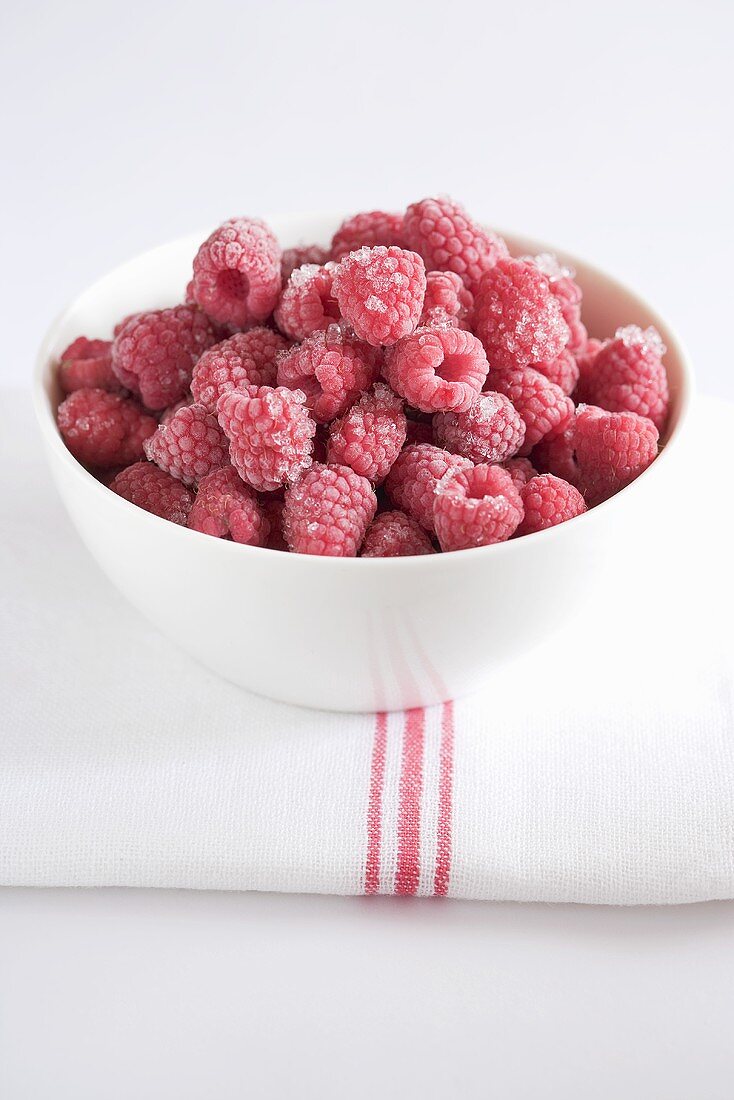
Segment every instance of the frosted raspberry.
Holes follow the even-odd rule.
[[[163,409],[181,399],[189,387],[194,366],[202,353],[217,340],[210,321],[198,308],[184,305],[168,309],[140,313],[132,316],[115,337],[112,349],[112,365],[114,373],[123,385],[140,397],[145,406],[154,410]]]
[[[288,341],[278,333],[266,327],[255,327],[244,333],[236,334],[228,339],[209,348],[201,357],[195,366],[191,382],[191,389],[195,400],[203,404],[213,413],[216,409],[218,400],[224,393],[247,389],[251,386],[274,386],[276,381],[276,357],[289,347]]]
[[[203,477],[199,483],[197,495],[188,517],[188,528],[220,538],[230,537],[234,542],[263,547],[268,539],[270,525],[252,489],[244,484],[233,467],[228,465],[213,471]]]
[[[462,455],[475,463],[499,463],[515,455],[522,445],[525,437],[525,423],[509,399],[502,394],[493,392],[477,396],[469,409],[461,413],[436,413],[433,419],[434,436],[437,444],[449,451]]]
[[[233,392],[223,395],[218,402],[217,411],[218,420],[230,442],[230,456],[232,464],[245,482],[259,491],[271,491],[298,477],[311,463],[312,442],[316,426],[308,414],[303,393],[282,388],[254,387],[247,392]]]
[[[298,553],[344,557],[353,557],[358,553],[368,526],[376,511],[377,501],[370,482],[347,466],[315,464],[285,492],[284,527],[286,538],[291,550]]]
[[[442,551],[451,551],[492,544],[507,540],[515,531],[523,518],[523,507],[521,497],[509,473],[497,465],[482,464],[465,471],[446,475],[437,486],[433,504],[435,529]]]
[[[532,364],[533,368],[559,387],[567,395],[572,394],[576,387],[579,377],[579,365],[572,352],[564,348],[555,359],[544,362],[537,362]]]
[[[115,476],[109,486],[112,491],[139,507],[169,521],[185,526],[195,496],[183,483],[153,464],[141,461],[129,466]]]
[[[164,470],[188,485],[195,484],[211,472],[229,464],[228,442],[216,418],[201,404],[195,403],[184,407],[170,417],[166,424],[160,424],[155,433],[146,440],[144,447],[146,457]]]
[[[275,322],[285,335],[293,339],[300,340],[317,330],[326,328],[334,321],[340,319],[340,311],[332,292],[334,265],[319,266],[308,264],[294,270],[284,287],[274,313]]]
[[[361,557],[396,557],[422,555],[434,553],[434,549],[428,536],[416,522],[404,513],[396,510],[383,512],[374,519],[368,528],[362,546]]]
[[[614,412],[630,411],[649,418],[661,431],[667,418],[669,395],[667,375],[662,359],[666,349],[656,329],[652,327],[644,330],[634,324],[617,330],[615,337],[598,350],[589,367],[584,370],[579,380],[578,399]]]
[[[551,438],[543,440],[534,447],[532,453],[532,461],[539,472],[553,474],[578,488],[580,487],[580,474],[576,460],[573,436],[573,428],[576,417],[572,417],[567,423],[563,431]]]
[[[330,250],[314,244],[291,248],[283,251],[281,262],[281,274],[283,285],[287,282],[291,274],[295,269],[307,264],[324,266],[330,258]]]
[[[327,423],[342,413],[354,399],[375,381],[380,356],[370,346],[351,336],[338,325],[332,325],[328,329],[316,332],[278,358],[277,377],[278,385],[301,390],[306,394],[308,406],[317,422]]]
[[[581,288],[575,281],[575,273],[573,268],[561,264],[552,253],[544,253],[533,257],[522,257],[522,259],[534,263],[549,280],[551,291],[558,300],[562,313],[570,332],[570,336],[567,345],[568,349],[574,352],[580,349],[587,342],[587,332],[581,321],[581,306],[583,294]]]
[[[559,433],[574,414],[574,405],[570,398],[556,385],[532,368],[526,368],[498,372],[490,376],[491,389],[507,395],[526,424],[525,440],[520,453],[525,456],[541,440]]]
[[[421,258],[415,253],[395,247],[376,246],[372,248],[364,247],[345,256],[336,267],[333,280],[333,291],[342,315],[352,326],[357,336],[374,346],[391,345],[415,330],[421,315],[426,287],[425,267]]]
[[[574,352],[580,375],[582,375],[590,369],[599,351],[605,343],[595,338],[589,337],[583,346]]]
[[[419,444],[406,447],[399,455],[386,480],[386,488],[390,499],[397,508],[405,512],[429,532],[433,532],[433,499],[437,484],[446,474],[470,470],[473,466],[469,460],[429,444]]]
[[[480,341],[468,331],[454,328],[429,328],[418,330],[400,341],[386,353],[383,372],[390,385],[414,407],[425,412],[453,411],[462,412],[468,409],[482,388],[488,374],[488,362]]]
[[[121,393],[123,388],[112,370],[111,359],[112,341],[91,339],[81,336],[72,342],[61,354],[58,371],[59,383],[63,392],[68,394],[80,389],[102,389],[115,393]]]
[[[573,428],[573,441],[580,474],[580,487],[589,505],[596,504],[610,497],[637,478],[654,460],[658,452],[658,430],[651,420],[630,412],[611,412],[592,406],[583,406],[578,409]]]
[[[263,320],[272,312],[281,289],[281,249],[272,231],[260,219],[246,218],[234,218],[225,222],[200,246],[193,264],[193,294],[196,301],[211,318],[223,324],[233,324],[241,328]]]
[[[331,425],[328,446],[328,463],[346,465],[361,475],[376,483],[383,481],[401,450],[406,438],[406,420],[402,401],[386,384],[378,383],[370,392],[366,393],[338,420]]]
[[[503,468],[509,473],[516,487],[520,492],[530,479],[536,476],[538,472],[528,458],[513,458],[502,463]]]
[[[566,345],[569,334],[558,300],[552,292],[548,279],[534,264],[515,259],[500,259],[483,277],[476,293],[473,320],[474,330],[485,346],[491,369],[500,371],[555,359]]]
[[[283,526],[284,501],[281,497],[271,494],[263,494],[260,498],[260,505],[269,527],[269,531],[266,544],[267,548],[280,551],[287,551],[288,547],[285,538]]]
[[[67,447],[77,460],[87,465],[101,468],[128,464],[142,458],[144,441],[156,431],[157,425],[155,418],[144,412],[136,402],[101,389],[80,389],[75,391],[60,404],[57,414],[58,427]]]
[[[428,421],[423,421],[408,419],[406,427],[406,445],[420,444],[422,443],[433,444],[434,440],[432,424]]]
[[[517,535],[524,535],[552,527],[575,517],[586,511],[586,504],[582,495],[577,488],[565,481],[551,474],[542,474],[530,479],[520,492],[524,510],[524,518],[517,531]]]
[[[404,230],[407,246],[420,254],[430,270],[450,270],[459,275],[469,290],[474,291],[482,275],[494,266],[497,260],[508,255],[508,249],[502,238],[474,222],[460,205],[445,197],[425,199],[408,207],[404,220]]]
[[[331,242],[331,258],[337,261],[349,253],[364,247],[384,246],[388,247],[393,246],[404,247],[403,226],[403,214],[379,211],[370,211],[357,214],[345,220],[336,232]]]
[[[426,290],[422,314],[419,322],[421,326],[450,323],[454,323],[463,328],[469,327],[467,323],[473,306],[473,296],[463,283],[459,275],[451,271],[428,271],[426,277]]]

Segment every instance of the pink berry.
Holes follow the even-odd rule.
[[[341,414],[358,395],[370,387],[376,377],[379,364],[379,354],[367,344],[350,335],[339,325],[331,325],[327,330],[314,332],[301,343],[279,357],[277,365],[277,385],[301,390],[306,394],[307,404],[317,422],[326,424]]]
[[[332,290],[334,265],[319,266],[308,264],[294,270],[283,289],[274,313],[274,319],[280,330],[291,339],[300,340],[317,330],[326,328],[340,317],[340,311]]]
[[[574,353],[579,370],[580,376],[589,371],[593,364],[598,353],[605,343],[595,338],[589,337],[585,343],[577,350]]]
[[[565,481],[551,474],[542,474],[530,479],[520,492],[524,510],[524,518],[517,531],[518,536],[536,532],[557,525],[585,512],[587,507],[583,497],[577,488]]]
[[[579,365],[572,352],[564,348],[555,359],[544,362],[537,362],[532,364],[533,368],[560,388],[568,396],[574,392],[579,378]]]
[[[144,441],[157,430],[157,422],[134,401],[101,389],[77,389],[60,404],[57,414],[58,427],[67,447],[77,460],[89,466],[103,468],[129,464],[143,458]]]
[[[666,423],[669,401],[669,390],[666,370],[662,360],[666,349],[656,329],[651,327],[643,331],[637,324],[618,329],[613,340],[608,341],[600,348],[588,367],[583,370],[578,387],[579,400],[615,412],[629,411],[651,419],[660,432]]]
[[[473,307],[473,296],[456,273],[451,271],[428,271],[426,277],[426,291],[420,323],[421,326],[451,323],[463,328],[469,327],[467,323]]]
[[[241,328],[264,320],[274,309],[281,287],[281,251],[273,232],[260,219],[246,218],[234,218],[225,222],[200,246],[193,264],[193,293],[195,300],[208,315],[219,323],[236,325]]]
[[[225,393],[247,389],[251,386],[274,386],[276,382],[276,357],[289,347],[288,341],[278,333],[266,327],[254,327],[246,332],[236,334],[208,349],[201,357],[194,368],[191,384],[191,390],[195,400],[205,405],[209,411],[215,412],[219,398]]]
[[[447,475],[437,486],[433,506],[435,529],[442,551],[452,551],[493,544],[507,540],[515,531],[523,518],[523,507],[521,497],[509,473],[497,465],[482,464],[468,470]]]
[[[318,245],[304,245],[284,250],[282,254],[281,267],[281,274],[283,285],[287,282],[291,274],[295,269],[307,264],[322,266],[326,264],[330,258],[329,250]]]
[[[268,539],[270,525],[252,489],[244,484],[233,467],[228,465],[213,471],[203,477],[199,483],[197,495],[188,516],[188,528],[220,538],[230,537],[233,541],[247,545],[264,546]]]
[[[112,491],[139,507],[169,521],[185,526],[194,498],[193,493],[183,483],[153,464],[146,462],[137,462],[118,473],[109,486]]]
[[[497,260],[508,255],[507,246],[502,238],[474,222],[460,205],[445,197],[425,199],[408,207],[404,220],[404,230],[407,246],[421,255],[429,269],[455,272],[473,293],[482,275],[494,266]]]
[[[433,421],[434,436],[437,444],[449,451],[462,455],[475,463],[499,463],[515,455],[522,445],[525,437],[525,423],[509,399],[502,394],[493,392],[478,395],[469,409],[465,412],[458,413],[448,412],[435,414]]]
[[[310,466],[315,424],[308,414],[303,393],[282,388],[254,387],[246,392],[233,392],[223,395],[218,402],[217,411],[218,420],[230,443],[230,460],[244,482],[259,491],[271,491],[298,477]]]
[[[611,412],[592,406],[580,406],[573,425],[573,442],[580,475],[580,487],[588,504],[593,505],[605,500],[633,481],[652,463],[658,452],[658,431],[651,420],[629,412]]]
[[[526,428],[524,443],[520,453],[525,456],[541,440],[559,433],[574,414],[574,403],[560,388],[532,368],[505,370],[489,376],[492,389],[508,397],[524,421]]]
[[[111,341],[91,339],[81,336],[72,342],[61,354],[58,371],[59,383],[63,392],[68,394],[80,389],[102,389],[115,393],[121,393],[123,388],[112,370],[111,353],[112,345]]]
[[[342,315],[352,326],[357,337],[374,346],[391,345],[415,330],[421,315],[426,287],[425,267],[421,258],[415,253],[395,247],[376,246],[372,248],[364,247],[345,256],[336,267],[333,280],[333,292]]]
[[[155,433],[146,440],[144,447],[146,457],[161,468],[188,485],[193,485],[212,472],[229,463],[228,442],[216,418],[201,404],[195,403],[181,408],[168,419],[167,423],[159,425]]]
[[[172,308],[136,314],[129,319],[115,337],[112,349],[112,365],[115,375],[124,386],[139,396],[148,409],[160,410],[179,401],[185,394],[190,384],[194,366],[204,351],[216,342],[216,335],[208,318],[196,307],[183,305]]]
[[[434,548],[428,536],[416,522],[404,513],[399,511],[387,511],[377,515],[368,528],[361,548],[361,557],[396,557],[422,555],[434,553]]]
[[[315,464],[285,492],[284,528],[287,541],[291,550],[298,553],[354,558],[360,549],[366,530],[376,511],[377,501],[370,482],[347,466]]]
[[[384,480],[403,446],[406,436],[406,421],[402,400],[385,384],[377,383],[371,391],[362,395],[343,417],[333,422],[330,429],[328,448],[328,463],[346,465],[376,484]]]
[[[576,352],[587,342],[587,332],[581,321],[581,306],[583,294],[580,286],[575,281],[575,272],[571,267],[561,264],[553,254],[544,253],[533,257],[523,257],[523,259],[533,263],[548,278],[551,290],[559,303],[563,317],[569,329],[570,335],[567,345],[569,351]]]
[[[336,232],[331,242],[331,258],[337,262],[344,256],[363,247],[392,246],[404,247],[403,228],[403,214],[378,211],[370,211],[357,214],[345,220]]]
[[[434,529],[433,512],[433,498],[438,484],[445,475],[471,470],[473,464],[467,459],[450,453],[430,444],[417,444],[406,447],[399,455],[386,480],[387,493],[395,507],[406,513],[426,530],[432,533]]]
[[[503,468],[509,473],[516,487],[520,492],[530,479],[536,476],[538,472],[528,458],[512,458],[502,463]]]
[[[403,339],[387,351],[383,371],[388,383],[415,408],[428,413],[444,411],[464,412],[469,408],[481,390],[488,374],[488,362],[480,341],[469,332],[455,328],[422,328]]]

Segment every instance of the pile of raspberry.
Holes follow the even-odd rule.
[[[316,242],[283,251],[270,228],[257,218],[230,218],[199,246],[182,304],[124,317],[109,340],[78,337],[60,357],[58,427],[70,452],[116,494],[155,515],[208,535],[269,549],[319,555],[378,557],[422,555],[493,544],[555,526],[608,499],[640,475],[655,458],[668,413],[669,398],[662,340],[654,329],[628,325],[604,340],[588,335],[582,319],[582,292],[571,271],[550,255],[512,257],[505,241],[445,197],[415,202],[403,214],[371,210],[345,220],[327,247]]]

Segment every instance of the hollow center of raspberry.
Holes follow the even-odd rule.
[[[436,375],[447,382],[457,382],[464,381],[467,373],[467,360],[465,356],[455,355],[445,357],[442,363],[435,368]]]
[[[239,271],[231,269],[226,269],[217,276],[217,286],[220,293],[227,298],[239,300],[246,300],[249,290],[249,281],[247,277]]]

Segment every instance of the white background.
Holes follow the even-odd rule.
[[[693,354],[702,390],[734,397],[731,346],[734,166],[732,140],[734,6],[728,0],[513,3],[324,3],[100,3],[5,0],[0,17],[2,359],[0,380],[24,385],[38,338],[53,314],[90,281],[142,249],[233,214],[297,208],[395,208],[430,193],[449,192],[486,220],[561,244],[628,280],[673,320]],[[156,1100],[246,1096],[472,1096],[715,1100],[731,1096],[734,905],[637,911],[118,891],[84,893],[6,890],[0,896],[0,1093],[4,1100]]]

